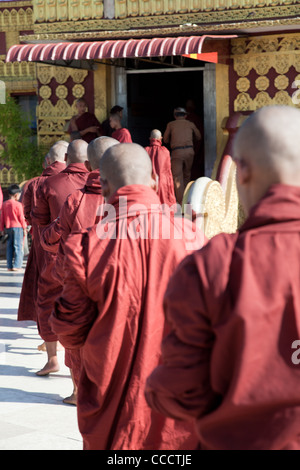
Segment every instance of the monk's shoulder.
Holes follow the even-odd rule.
[[[216,282],[217,280],[227,282],[229,274],[233,253],[238,239],[238,233],[230,234],[222,233],[212,238],[202,249],[197,251],[192,254],[193,260],[201,277],[206,278],[208,282]]]

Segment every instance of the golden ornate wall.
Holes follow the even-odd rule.
[[[20,43],[20,34],[27,33],[33,30],[33,10],[31,1],[18,1],[14,2],[0,2],[0,28],[2,45],[0,44],[1,48],[0,59],[0,80],[5,82],[8,93],[31,93],[36,91],[37,86],[36,77],[35,64],[23,62],[19,63],[5,63],[5,53],[11,46]]]
[[[247,28],[256,28],[258,20],[262,26],[276,25],[280,18],[288,25],[298,24],[299,0],[276,1],[272,0],[114,0],[114,17],[105,17],[105,0],[87,0],[83,1],[75,0],[33,0],[35,22],[34,27],[34,34],[27,38],[31,40],[46,40],[52,38],[63,40],[83,38],[87,39],[119,37],[139,37],[147,35],[166,35],[172,33],[189,33],[194,34],[200,31],[226,31],[239,29],[247,23]]]
[[[233,73],[231,75],[231,94],[234,111],[248,112],[253,111],[267,105],[288,105],[300,107],[300,98],[298,89],[300,88],[300,33],[296,34],[288,34],[256,37],[252,38],[241,38],[232,40]]]
[[[100,121],[106,119],[106,79],[105,66],[100,65],[95,72],[67,67],[61,67],[39,64],[37,68],[38,89],[39,101],[37,109],[38,133],[39,143],[47,147],[51,146],[54,142],[60,139],[69,140],[69,135],[67,134],[68,122],[76,113],[75,101],[79,98],[84,97],[88,104],[89,111],[94,112]]]
[[[34,14],[35,22],[39,23],[44,22],[53,22],[57,21],[61,22],[68,21],[74,21],[92,19],[99,19],[103,18],[103,0],[87,0],[83,1],[77,0],[70,1],[66,0],[59,0],[55,1],[51,0],[33,0],[34,10]]]

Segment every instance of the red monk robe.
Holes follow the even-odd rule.
[[[89,172],[83,163],[71,163],[60,173],[47,179],[37,194],[37,201],[32,213],[32,219],[41,229],[49,224],[58,217],[60,210],[68,195],[85,185]],[[46,342],[52,342],[57,341],[57,336],[53,333],[49,324],[49,318],[56,298],[60,293],[61,287],[59,282],[54,278],[52,274],[55,263],[55,254],[44,251],[44,255],[45,261],[43,269],[39,276],[38,285],[38,298],[37,302],[38,308],[38,327],[40,336]]]
[[[128,129],[124,128],[119,128],[121,129],[117,129],[113,132],[111,137],[117,140],[121,143],[132,143],[132,140],[131,135]]]
[[[79,116],[74,119],[76,128],[75,130],[71,120],[67,131],[70,135],[74,130],[83,131],[90,127],[98,127],[98,133],[94,132],[89,132],[77,138],[84,140],[89,143],[93,140],[99,136],[103,135],[102,128],[100,123],[94,114],[86,112]]]
[[[26,191],[24,191],[22,202],[24,210],[24,215],[28,224],[32,226],[31,232],[32,242],[26,265],[20,298],[18,312],[18,321],[24,321],[28,320],[37,321],[37,307],[36,303],[37,299],[38,281],[39,275],[43,266],[44,259],[43,250],[40,245],[40,236],[38,227],[31,219],[31,212],[36,203],[36,195],[39,189],[44,183],[47,178],[56,174],[65,169],[65,163],[57,161],[50,165],[42,172],[41,176],[34,179],[28,184]]]
[[[50,251],[57,254],[53,276],[57,278],[60,283],[62,288],[64,280],[64,260],[65,254],[64,246],[68,237],[71,232],[79,232],[92,226],[96,223],[99,207],[104,201],[101,190],[99,170],[94,170],[89,175],[86,184],[83,189],[78,190],[74,192],[68,197],[63,205],[58,218],[42,231],[41,240],[42,245],[46,251]],[[78,384],[80,369],[80,355],[77,350],[71,350],[65,349],[65,364],[72,370],[76,384]]]
[[[293,342],[300,339],[300,188],[282,185],[274,185],[260,202],[251,210],[249,218],[237,234],[229,235],[224,234],[214,237],[204,249],[189,256],[185,259],[170,282],[165,298],[166,316],[172,326],[171,332],[163,344],[163,364],[154,371],[148,380],[146,390],[147,401],[153,409],[170,416],[188,420],[195,419],[200,442],[202,449],[270,450],[279,449],[300,449],[299,423],[300,419],[300,372],[299,359],[293,364]]]
[[[162,204],[168,204],[169,206],[176,205],[176,199],[175,195],[174,188],[173,178],[171,170],[171,159],[169,150],[164,146],[162,146],[161,140],[150,138],[150,146],[146,147],[145,149],[151,158],[154,176],[158,175],[158,195]]]
[[[192,233],[193,224],[186,219],[185,237],[191,234],[195,242],[187,244],[178,226],[182,219],[170,218],[162,214],[159,198],[153,190],[145,186],[133,185],[120,188],[109,201],[109,215],[86,233],[70,235],[65,246],[65,283],[62,295],[57,301],[50,321],[62,344],[67,348],[82,348],[82,370],[79,383],[77,405],[79,426],[84,442],[84,448],[90,450],[113,449],[126,450],[155,449],[194,449],[196,445],[195,436],[190,425],[174,421],[152,412],[146,403],[143,392],[146,378],[151,370],[160,360],[160,343],[164,335],[165,325],[162,305],[163,297],[169,277],[188,250],[203,245],[203,234],[195,240],[196,233]],[[158,239],[159,232],[151,240],[150,229],[162,227],[171,223],[171,236]],[[140,211],[141,238],[135,238],[136,211]],[[119,198],[127,200],[128,208],[132,207],[133,214],[127,217],[127,210],[119,205]],[[100,231],[104,224],[109,232]],[[133,232],[131,238],[128,234],[130,228]],[[116,219],[113,214],[112,205],[116,212]]]

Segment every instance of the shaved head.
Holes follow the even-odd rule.
[[[83,163],[88,160],[87,153],[87,151],[88,143],[81,139],[78,139],[73,141],[68,145],[67,152],[67,164],[74,163]]]
[[[65,162],[65,156],[69,143],[65,141],[57,141],[50,149],[48,153],[45,158],[48,165],[50,165],[56,161],[63,162]]]
[[[234,142],[233,157],[237,164],[237,180],[240,196],[244,201],[243,205],[249,210],[251,206],[260,200],[272,184],[280,183],[289,185],[300,186],[300,110],[286,106],[269,106],[261,109],[250,116],[243,124],[238,132]]]
[[[150,138],[157,139],[161,139],[162,137],[161,131],[157,129],[155,129],[151,131]]]
[[[99,168],[100,160],[107,149],[115,145],[119,144],[119,141],[110,137],[102,136],[95,139],[89,143],[87,150],[88,160],[90,164],[92,170],[95,170]]]
[[[121,143],[121,144],[110,147],[104,154],[100,161],[100,169],[101,179],[109,184],[109,196],[118,189],[124,186],[136,184],[152,187],[154,183],[152,177],[152,164],[149,156],[145,149],[138,144],[130,143]]]

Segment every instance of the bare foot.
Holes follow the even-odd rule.
[[[77,406],[77,394],[74,394],[74,392],[71,396],[67,397],[63,400],[63,403],[72,405]]]
[[[38,345],[37,349],[40,351],[47,351],[45,342],[43,343],[39,345]],[[57,351],[63,351],[64,349],[64,348],[58,341],[57,346]]]
[[[52,373],[58,372],[60,369],[58,362],[52,358],[53,359],[46,363],[46,364],[40,371],[36,372],[36,375],[39,376],[46,376]]]

